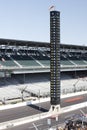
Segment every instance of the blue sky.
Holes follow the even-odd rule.
[[[17,39],[22,40],[37,41],[46,42],[50,42],[50,26],[49,7],[53,5],[54,5],[56,10],[60,11],[61,13],[61,43],[70,44],[86,45],[87,46],[87,5],[87,0],[0,0],[0,38]]]

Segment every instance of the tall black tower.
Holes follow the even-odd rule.
[[[56,110],[57,112],[60,107],[60,12],[58,11],[50,11],[50,52],[51,50],[50,58],[51,56],[50,67],[51,79],[49,80],[51,80],[50,85],[50,89],[51,101],[50,99],[51,106],[51,110],[54,111]]]

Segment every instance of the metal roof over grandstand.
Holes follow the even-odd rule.
[[[7,39],[0,39],[0,45],[14,46],[35,46],[33,47],[37,46],[44,47],[45,46],[49,46],[49,43],[44,42],[32,41],[27,41],[21,40]]]
[[[8,39],[5,39],[1,38],[0,41],[0,45],[14,46],[31,46],[34,47],[32,46],[36,47],[34,46],[42,47],[46,47],[44,46],[49,47],[50,47],[50,43],[48,42],[32,41],[24,40]],[[82,45],[78,45],[66,44],[60,44],[61,48],[65,48],[70,49],[70,48],[75,49],[83,49],[87,50],[87,46]]]

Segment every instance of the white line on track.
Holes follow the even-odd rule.
[[[37,125],[36,126],[36,127],[41,126],[44,124],[39,124]],[[27,127],[31,129],[35,127],[33,126],[29,127]]]

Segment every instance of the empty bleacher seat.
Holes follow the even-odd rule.
[[[3,56],[0,56],[0,64],[4,66],[9,67],[18,66],[10,59],[11,58],[5,55],[1,55]]]
[[[24,66],[40,66],[36,61],[29,56],[27,55],[12,55],[11,57],[21,65]]]

